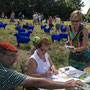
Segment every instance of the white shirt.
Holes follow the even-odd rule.
[[[37,53],[37,49],[34,53],[29,59],[29,61],[31,57],[32,58],[37,62],[37,67],[35,73],[39,74],[40,73],[44,73],[49,71],[50,67],[50,63],[48,59],[48,55],[49,54],[45,53],[45,57],[46,61],[45,62],[41,59],[40,58]]]
[[[60,18],[56,18],[56,23],[60,23],[61,21],[61,19]]]

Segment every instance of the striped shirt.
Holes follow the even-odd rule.
[[[20,86],[20,84],[27,76],[26,75],[22,75],[15,72],[11,69],[10,69],[7,67],[1,62],[0,63],[0,90],[6,90],[12,88],[16,88],[19,84]]]

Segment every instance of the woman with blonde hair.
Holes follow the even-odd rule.
[[[74,67],[80,70],[83,70],[88,62],[89,62],[88,47],[88,31],[87,27],[84,27],[86,26],[82,24],[82,20],[83,16],[80,10],[75,10],[77,11],[72,12],[70,17],[71,23],[68,28],[69,28],[68,33],[68,40],[67,44],[68,44],[75,47],[76,48],[70,49],[69,48],[70,52],[68,60],[69,65]]]

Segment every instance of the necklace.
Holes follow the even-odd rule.
[[[78,29],[75,29],[75,27],[73,28],[75,32],[78,32]]]

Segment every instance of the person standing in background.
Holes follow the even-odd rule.
[[[20,11],[18,15],[20,21],[22,21],[23,18],[24,20],[24,14]]]
[[[54,26],[53,23],[52,16],[50,16],[49,19],[49,27],[53,27]]]
[[[15,14],[13,10],[11,13],[10,20],[10,22],[15,22],[14,17],[15,19]]]
[[[1,15],[2,18],[4,18],[4,12],[2,12]]]
[[[38,19],[39,23],[38,21],[39,25],[41,25],[42,21],[41,23],[41,15],[42,14],[38,13]]]
[[[61,24],[61,20],[58,16],[58,14],[55,18],[55,21],[56,25],[55,23],[56,30],[56,34],[58,30],[60,34],[61,32],[61,28],[60,30]]]

